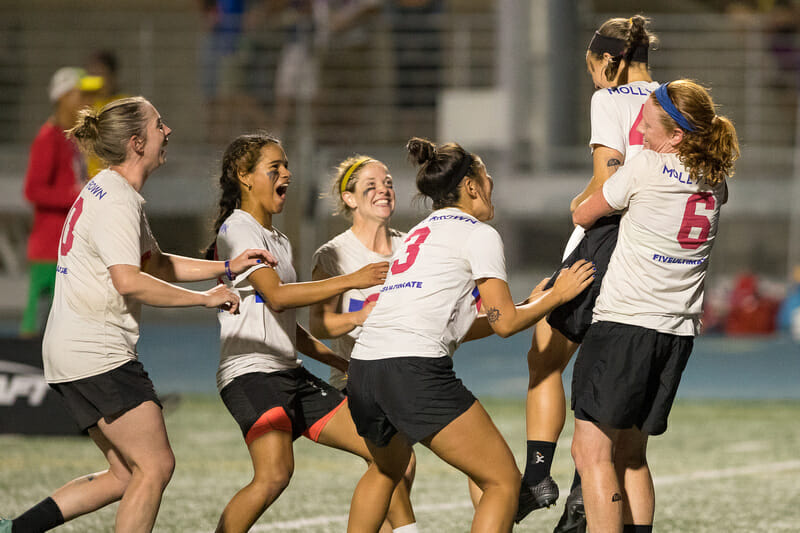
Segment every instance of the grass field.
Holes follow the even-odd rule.
[[[683,532],[800,532],[800,401],[679,401],[674,408],[667,434],[651,440],[649,456],[657,483],[656,531],[660,533]],[[155,530],[161,532],[193,532],[212,531],[219,513],[231,495],[250,479],[251,469],[248,454],[235,424],[216,396],[185,396],[177,409],[167,414],[167,424],[177,459],[176,473],[166,492]],[[350,495],[363,470],[363,461],[301,439],[296,444],[296,470],[291,485],[255,527],[254,531],[344,532]],[[103,460],[89,439],[71,438],[0,436],[0,515],[15,516],[73,477],[103,468]],[[412,496],[421,532],[468,532],[471,514],[465,478],[422,447],[417,447],[419,465]],[[524,457],[524,415],[522,401],[486,400],[485,404],[521,462]],[[58,529],[65,532],[112,531],[116,505],[78,519]],[[569,451],[571,425],[560,442],[552,473],[563,489],[567,489],[573,471]],[[558,519],[563,495],[557,507],[532,513],[515,531],[550,532]]]

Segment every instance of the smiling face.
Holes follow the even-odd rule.
[[[378,161],[372,161],[365,164],[358,172],[353,191],[345,191],[342,195],[342,199],[351,210],[352,216],[388,223],[393,213],[395,205],[395,192],[393,188],[393,180],[386,166]]]
[[[261,147],[259,160],[251,172],[241,177],[243,183],[248,185],[252,188],[243,187],[243,195],[251,196],[255,201],[266,213],[275,214],[282,212],[287,196],[287,192],[292,175],[288,168],[288,160],[281,146],[271,143]]]
[[[656,103],[653,96],[647,98],[643,106],[642,115],[642,120],[637,128],[639,132],[643,134],[643,148],[662,153],[672,153],[677,152],[677,144],[682,140],[683,136],[682,130],[678,128],[669,129],[664,123],[665,112]]]
[[[143,151],[142,156],[148,168],[152,170],[162,165],[166,160],[166,147],[168,143],[168,138],[172,130],[166,125],[156,109],[152,105],[148,104],[148,108],[145,112],[146,120]]]

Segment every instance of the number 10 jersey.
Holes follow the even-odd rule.
[[[44,376],[49,383],[68,382],[104,373],[137,358],[136,347],[139,336],[140,303],[131,298],[125,298],[114,288],[108,268],[115,265],[130,265],[142,268],[150,255],[159,251],[143,209],[144,200],[122,175],[107,169],[102,171],[84,187],[68,214],[61,235],[54,297],[43,340]]]

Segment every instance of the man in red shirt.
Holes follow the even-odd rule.
[[[34,211],[33,225],[28,243],[27,254],[30,265],[30,285],[28,301],[23,317],[20,333],[24,336],[38,335],[44,324],[40,322],[39,302],[42,297],[52,298],[54,288],[59,241],[63,224],[71,206],[87,179],[86,163],[74,142],[66,137],[64,131],[72,127],[81,108],[89,104],[88,93],[99,89],[102,85],[102,78],[87,75],[81,68],[65,67],[55,72],[50,82],[49,97],[54,106],[54,112],[40,129],[32,144],[24,188],[25,198],[33,205]]]

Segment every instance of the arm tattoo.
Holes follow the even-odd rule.
[[[607,166],[610,167],[617,167],[621,165],[621,161],[615,158],[612,158],[607,161]]]
[[[490,324],[494,323],[495,322],[500,318],[501,314],[499,310],[497,308],[491,307],[486,312],[487,319]]]

